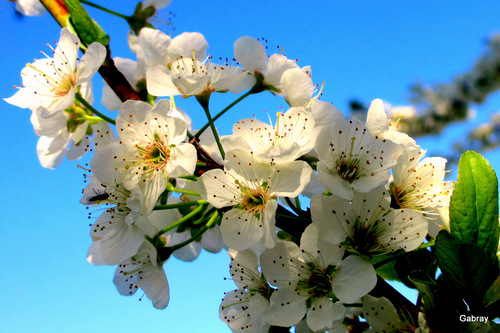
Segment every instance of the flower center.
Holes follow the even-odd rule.
[[[361,177],[360,160],[356,155],[353,155],[354,148],[354,144],[356,139],[355,137],[351,138],[350,149],[347,154],[343,151],[337,160],[336,165],[334,170],[331,170],[333,173],[335,169],[337,173],[338,173],[340,177],[350,183],[357,179]]]
[[[149,144],[146,148],[140,148],[139,150],[143,160],[146,164],[146,168],[152,169],[159,170],[165,167],[170,157],[170,147],[162,142],[157,134],[155,134],[155,140]]]
[[[54,90],[54,94],[59,97],[64,96],[71,90],[71,88],[75,86],[76,80],[76,75],[74,74],[68,74],[63,77],[60,78],[60,80]]]
[[[365,255],[370,256],[387,253],[387,251],[384,246],[380,243],[378,238],[382,231],[378,220],[376,220],[367,225],[358,219],[356,219],[350,237],[346,239],[347,240],[341,244],[346,247],[349,252],[355,253],[359,255]]]
[[[297,292],[308,294],[313,299],[317,299],[323,297],[327,297],[331,293],[332,287],[332,281],[335,270],[332,265],[332,267],[323,268],[319,266],[312,262],[307,262],[308,270],[308,277],[300,280],[297,282],[296,289]]]
[[[351,183],[358,178],[359,178],[360,171],[359,166],[359,160],[355,158],[353,159],[349,158],[348,160],[342,159],[337,162],[336,170],[341,177],[343,179],[350,183]]]
[[[269,194],[261,188],[253,189],[252,190],[246,189],[243,190],[244,196],[241,204],[245,210],[249,210],[257,212],[260,212],[265,209],[266,204],[269,199]]]

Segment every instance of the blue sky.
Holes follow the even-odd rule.
[[[112,282],[115,267],[94,267],[86,261],[86,252],[90,244],[88,211],[78,203],[83,186],[83,170],[77,168],[76,163],[65,160],[57,170],[47,170],[40,167],[36,153],[36,138],[29,120],[30,112],[1,101],[0,144],[1,157],[0,180],[2,187],[0,241],[3,251],[3,266],[0,272],[0,321],[5,332],[144,332],[152,329],[169,332],[230,332],[218,317],[218,307],[224,292],[234,288],[233,282],[222,280],[228,275],[228,258],[225,252],[218,255],[204,253],[194,263],[184,263],[172,258],[165,266],[171,290],[170,306],[164,311],[155,310],[147,298],[139,301],[140,293],[131,297],[119,296]],[[192,2],[173,0],[172,5],[162,11],[157,19],[157,26],[168,32],[170,28],[160,21],[168,19],[168,11],[174,12],[174,35],[187,31],[197,31],[204,34],[210,45],[209,52],[215,57],[233,58],[233,41],[244,35],[267,39],[270,53],[282,46],[289,58],[298,58],[300,66],[311,65],[314,83],[326,82],[322,99],[333,103],[344,111],[350,98],[358,98],[367,102],[378,97],[396,105],[406,104],[410,85],[418,80],[427,83],[447,81],[470,67],[484,48],[484,43],[491,33],[500,30],[498,17],[500,2],[491,0],[476,1],[318,1],[305,5],[303,1],[243,1]],[[20,70],[33,59],[42,57],[38,51],[48,51],[46,44],[58,40],[60,29],[48,14],[40,18],[16,19],[7,1],[0,3],[0,62],[3,70],[0,79],[0,98],[9,97],[15,93],[13,86],[21,84]],[[247,99],[224,118],[218,129],[228,135],[234,122],[253,115],[267,122],[266,110],[273,115],[284,104],[281,98],[270,99],[268,94]],[[127,26],[122,20],[94,10],[88,10],[110,36],[113,56],[133,57],[126,44]],[[203,125],[202,110],[193,101],[177,99],[177,103],[195,118],[195,128]],[[125,14],[132,13],[135,3],[128,0],[117,2],[95,0],[100,4],[112,3],[110,8]],[[213,96],[214,113],[237,97],[227,94]],[[436,145],[436,138],[419,141],[423,147],[433,151],[447,149],[447,145]],[[481,109],[498,112],[500,99],[496,96]],[[463,125],[457,125],[447,133],[448,138],[459,136]],[[487,154],[494,168],[500,167],[499,154]],[[100,100],[101,78],[95,77],[96,101]],[[88,157],[78,163],[88,163]],[[97,102],[97,109],[104,110]]]

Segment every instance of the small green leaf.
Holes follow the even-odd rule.
[[[109,42],[109,37],[102,29],[88,14],[84,8],[81,4],[79,0],[65,0],[65,2],[70,14],[70,21],[74,29],[84,45],[87,46],[94,42],[98,42],[104,45],[104,46],[108,46]]]
[[[475,245],[466,243],[456,238],[443,230],[438,234],[434,248],[438,263],[443,275],[453,288],[462,293],[468,304],[476,307],[481,305],[486,292],[498,275],[498,267],[495,265],[491,265],[491,261],[486,255],[482,249]]]
[[[476,245],[484,251],[488,257],[492,258],[496,256],[498,246],[499,238],[498,199],[498,181],[495,172],[487,161],[480,155],[471,151],[462,154],[459,164],[458,180],[455,187],[450,203],[450,224],[451,234],[457,238],[467,243]]]
[[[395,262],[394,260],[384,264],[376,269],[376,273],[381,277],[386,280],[396,281],[400,281],[399,276],[394,267],[395,266]]]
[[[437,288],[437,283],[423,271],[414,271],[407,277],[415,286],[419,292],[419,293],[422,298],[422,303],[425,310],[427,311],[436,307],[434,298],[435,292]]]
[[[500,276],[498,276],[494,283],[493,283],[487,291],[485,296],[483,300],[483,305],[487,306],[495,302],[500,300]]]

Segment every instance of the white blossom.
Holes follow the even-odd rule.
[[[371,265],[359,257],[352,255],[342,259],[345,251],[337,246],[333,246],[323,240],[320,236],[319,231],[313,224],[306,228],[301,238],[300,249],[294,242],[278,242],[275,248],[266,250],[262,253],[261,258],[262,271],[270,283],[279,287],[271,296],[269,313],[267,319],[271,325],[286,326],[296,325],[306,315],[307,324],[313,331],[328,330],[338,326],[343,321],[346,311],[344,303],[353,303],[372,289],[376,283],[376,273]]]
[[[267,124],[257,119],[244,119],[237,122],[233,127],[233,135],[222,137],[222,142],[226,150],[238,149],[249,151],[253,151],[254,155],[258,160],[265,161],[271,161],[277,163],[291,162],[312,150],[314,146],[317,133],[314,129],[315,123],[311,113],[307,111],[302,107],[292,107],[284,113],[278,113],[275,127]]]
[[[46,11],[46,9],[42,3],[38,0],[14,0],[15,6],[16,11],[17,11],[22,14],[28,16],[39,16],[43,15]]]
[[[258,268],[258,259],[255,253],[250,249],[243,251],[237,251],[229,248],[228,253],[231,258],[230,271],[231,278],[239,288],[227,293],[223,300],[219,311],[219,315],[222,320],[226,322],[233,332],[266,332],[270,326],[264,319],[266,313],[269,307],[269,300],[270,288],[265,279],[261,274]]]
[[[350,201],[353,195],[353,190],[366,193],[388,181],[390,176],[390,168],[394,166],[400,153],[399,145],[387,140],[374,138],[363,122],[356,119],[350,121],[340,121],[331,126],[324,126],[316,140],[315,149],[319,158],[317,168],[320,179],[328,190]]]
[[[401,249],[408,251],[414,250],[420,245],[427,234],[428,224],[425,218],[419,213],[410,209],[390,209],[390,195],[384,187],[380,187],[370,192],[366,193],[355,192],[352,202],[334,195],[329,196],[319,195],[312,198],[311,203],[311,215],[313,222],[321,232],[324,239],[335,244],[340,244],[351,252],[369,257],[375,255],[386,254]]]
[[[242,90],[239,84],[247,75],[242,67],[226,65],[228,64],[221,65],[210,62],[201,62],[193,58],[180,58],[173,62],[170,67],[171,71],[171,78],[172,82],[181,94],[186,97],[194,95],[198,96],[209,95],[214,92],[226,92],[230,91],[234,93],[240,93]]]
[[[178,36],[172,39],[166,34],[158,30],[147,28],[143,28],[138,36],[136,49],[138,60],[138,71],[141,73],[145,72],[146,76],[148,92],[152,95],[157,96],[164,96],[179,95],[181,93],[172,81],[172,75],[170,67],[173,62],[181,58],[201,60],[205,57],[208,44],[206,40],[202,34],[195,32],[185,32]]]
[[[441,220],[440,208],[448,210],[450,198],[453,191],[453,182],[444,182],[445,173],[446,159],[439,157],[431,157],[423,158],[425,154],[424,149],[417,152],[405,152],[399,159],[398,163],[393,169],[393,180],[390,185],[390,190],[395,202],[398,207],[415,210],[421,212],[429,221],[429,232],[435,237],[440,230]]]
[[[27,65],[21,72],[23,84],[14,96],[4,99],[9,103],[20,107],[33,109],[38,106],[45,108],[44,118],[57,112],[65,109],[72,104],[75,98],[75,94],[78,90],[78,86],[89,81],[102,64],[106,55],[106,49],[100,43],[92,43],[87,49],[80,62],[77,62],[80,42],[77,36],[70,32],[68,28],[63,28],[56,49],[52,49],[54,58],[51,58],[46,55],[46,59],[37,60],[32,63]]]
[[[363,313],[366,320],[372,328],[366,331],[372,333],[383,332],[404,332],[427,333],[430,332],[422,312],[418,313],[418,326],[409,322],[404,316],[399,316],[395,307],[386,297],[377,298],[369,295],[363,296]]]
[[[93,116],[92,112],[76,101],[72,105],[66,108],[65,112],[58,112],[48,117],[43,117],[47,110],[42,107],[35,108],[32,112],[31,121],[37,135],[40,136],[37,146],[37,152],[41,165],[46,168],[55,169],[61,162],[64,156],[71,160],[76,160],[82,157],[86,153],[91,150],[92,144],[92,135],[98,141],[114,139],[114,135],[108,123],[97,117]],[[92,101],[92,93],[86,82],[82,86],[82,94],[85,99],[90,102]]]
[[[244,250],[259,243],[268,248],[272,248],[276,242],[275,217],[278,196],[296,197],[301,192],[309,181],[312,170],[304,161],[296,161],[291,163],[277,164],[263,163],[255,160],[253,154],[238,150],[227,151],[224,171],[220,169],[213,169],[203,174],[198,181],[204,186],[200,190],[201,197],[217,208],[232,207],[229,211],[224,213],[221,224],[222,237],[226,245],[237,250]]]
[[[153,107],[146,102],[128,101],[123,104],[116,121],[118,140],[97,152],[91,162],[92,168],[99,179],[107,180],[116,178],[117,182],[122,183],[127,189],[132,190],[138,185],[144,196],[143,213],[147,215],[153,208],[161,193],[165,190],[168,177],[177,177],[192,174],[195,168],[196,160],[196,151],[193,145],[184,142],[186,135],[186,122],[180,113],[171,107],[169,100],[161,100]]]
[[[118,291],[121,295],[128,296],[135,294],[140,287],[149,299],[153,302],[153,306],[158,309],[163,309],[167,307],[170,298],[168,280],[161,264],[157,263],[157,256],[156,249],[148,242],[144,242],[137,254],[119,264],[116,270],[113,281]]]
[[[286,69],[298,68],[296,62],[281,54],[274,54],[268,57],[263,45],[257,40],[248,36],[242,36],[234,44],[234,52],[236,60],[247,70],[248,74],[245,80],[241,83],[245,88],[249,88],[255,85],[259,80],[263,80],[263,84],[274,93],[282,93],[281,78]]]

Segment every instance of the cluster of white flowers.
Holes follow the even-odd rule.
[[[105,117],[92,108],[91,79],[105,59],[106,49],[98,43],[91,44],[78,62],[79,39],[65,27],[51,57],[36,61],[22,70],[23,85],[7,102],[33,111],[32,122],[40,139],[37,150],[43,167],[56,168],[65,154],[70,159],[80,158],[86,151],[92,151],[91,175],[80,202],[89,206],[106,205],[90,230],[93,242],[88,252],[88,261],[96,265],[117,265],[114,282],[120,294],[131,295],[141,288],[157,309],[164,309],[169,303],[169,287],[162,264],[172,255],[187,261],[195,260],[202,248],[213,253],[227,247],[232,260],[230,272],[237,288],[226,295],[220,308],[220,316],[234,332],[265,332],[270,325],[302,327],[314,332],[335,329],[355,309],[375,302],[368,294],[378,282],[373,259],[396,252],[416,250],[428,235],[434,237],[447,218],[445,213],[453,185],[444,181],[446,160],[438,157],[424,158],[425,152],[409,137],[392,127],[381,100],[372,101],[366,123],[356,119],[348,120],[331,104],[320,100],[308,66],[302,68],[282,54],[268,55],[259,40],[244,35],[234,43],[234,65],[214,64],[207,55],[208,43],[201,33],[185,32],[174,38],[157,30],[144,27],[138,36],[130,35],[129,42],[138,60],[115,58],[115,63],[133,87],[146,83],[148,101],[121,101],[108,85],[103,89],[103,104],[112,111],[119,110],[116,120]],[[234,125],[232,134],[219,137],[208,109],[208,100],[214,92],[240,93],[246,90],[248,95],[268,91],[283,98],[290,108],[277,114],[275,125],[252,118],[242,119]],[[212,138],[199,141],[204,128],[193,136],[189,117],[167,98],[174,95],[195,96],[207,113],[207,128],[212,127]],[[295,219],[302,227],[300,234],[294,234],[292,224]],[[310,209],[302,209],[306,197],[310,197]],[[373,314],[365,310],[368,320]],[[117,125],[113,131],[108,123]]]

